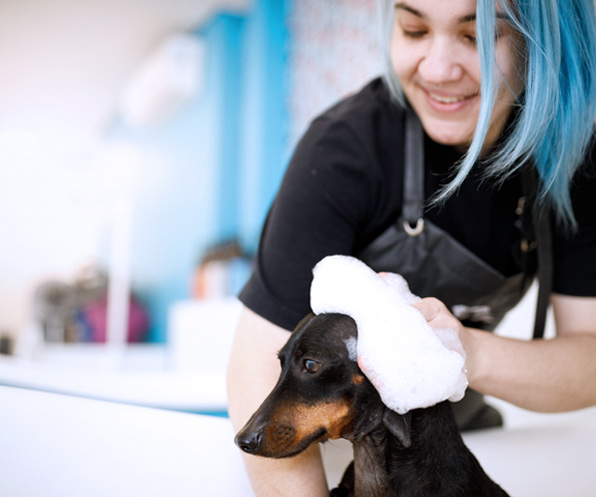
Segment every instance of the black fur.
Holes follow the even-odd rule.
[[[357,337],[356,323],[349,317],[341,314],[322,314],[317,316],[311,315],[302,320],[279,353],[282,371],[275,388],[236,437],[236,444],[247,453],[276,458],[294,456],[313,443],[341,437],[354,443],[354,461],[348,468],[338,488],[332,490],[331,495],[350,497],[479,497],[508,496],[505,492],[488,477],[463,441],[448,401],[430,408],[413,410],[402,417],[387,408],[370,382],[363,375],[355,361],[350,359],[346,342]]]

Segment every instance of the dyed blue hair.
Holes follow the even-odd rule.
[[[575,220],[570,197],[570,185],[576,171],[583,161],[594,130],[594,121],[596,117],[596,17],[593,0],[503,0],[500,5],[512,26],[523,36],[523,73],[525,81],[525,90],[520,97],[520,108],[511,132],[487,161],[487,174],[495,178],[504,179],[518,170],[530,160],[535,164],[539,178],[539,199],[552,205],[559,221],[575,227]],[[480,113],[475,133],[468,150],[451,182],[442,189],[435,201],[442,202],[456,191],[479,158],[488,129],[497,91],[494,83],[496,6],[495,0],[477,0],[477,40],[482,78]],[[382,43],[385,67],[385,81],[390,91],[399,103],[404,104],[404,97],[391,63],[390,43],[394,22],[395,0],[380,0]]]

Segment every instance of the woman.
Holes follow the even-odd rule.
[[[425,298],[416,305],[432,326],[456,328],[466,351],[470,387],[528,409],[546,412],[572,410],[596,404],[596,211],[590,203],[596,194],[596,173],[591,143],[596,105],[596,30],[592,0],[523,2],[484,0],[405,0],[383,2],[387,74],[316,119],[296,150],[263,231],[255,272],[240,297],[245,306],[239,325],[229,368],[229,410],[233,423],[239,429],[271,389],[279,373],[276,354],[288,337],[287,333],[309,309],[308,294],[312,267],[327,254],[353,254],[377,269],[403,273],[414,291]],[[552,340],[518,341],[486,333],[522,296],[536,270],[535,240],[552,239],[552,264],[541,256],[542,272],[552,271],[552,303],[558,336]],[[318,449],[313,448],[298,457],[276,462],[247,456],[246,464],[257,495],[328,495]],[[476,408],[468,426],[493,425],[499,422],[497,413]]]

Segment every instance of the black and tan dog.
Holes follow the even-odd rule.
[[[350,354],[346,344],[357,337],[357,327],[353,319],[343,314],[322,314],[317,316],[309,315],[300,322],[279,354],[282,369],[280,377],[274,389],[236,437],[236,444],[245,452],[266,457],[281,458],[296,455],[313,443],[342,437],[354,443],[354,462],[349,466],[339,487],[332,491],[332,495],[364,497],[382,496],[419,497],[461,497],[508,496],[505,492],[487,476],[462,439],[448,401],[430,408],[414,410],[402,416],[387,408],[373,386],[362,373]]]

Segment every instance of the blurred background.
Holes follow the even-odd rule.
[[[10,497],[87,496],[253,496],[226,414],[226,367],[240,306],[234,297],[248,277],[264,218],[298,139],[315,116],[380,73],[375,0],[0,0],[0,441],[0,493]],[[465,438],[487,469],[517,496],[594,495],[595,412],[539,416],[499,403],[509,429]],[[504,335],[530,338],[536,295],[535,288],[496,330]],[[330,484],[337,482],[352,452],[343,458],[333,456],[337,443],[324,447]],[[554,334],[551,316],[546,336]]]
[[[263,221],[297,140],[314,116],[379,73],[375,0],[87,0],[0,0],[0,321],[0,350],[12,369],[0,370],[0,384],[26,383],[16,366],[28,373],[43,363],[115,370],[112,348],[135,355],[149,369],[179,369],[182,354],[193,365],[202,345],[189,343],[201,337],[216,351],[218,337],[225,342],[213,364],[220,364],[231,332],[236,304],[232,298],[247,278]],[[214,322],[211,316],[229,315],[228,323]],[[65,388],[61,379],[50,389]],[[39,375],[47,384],[48,372]]]

